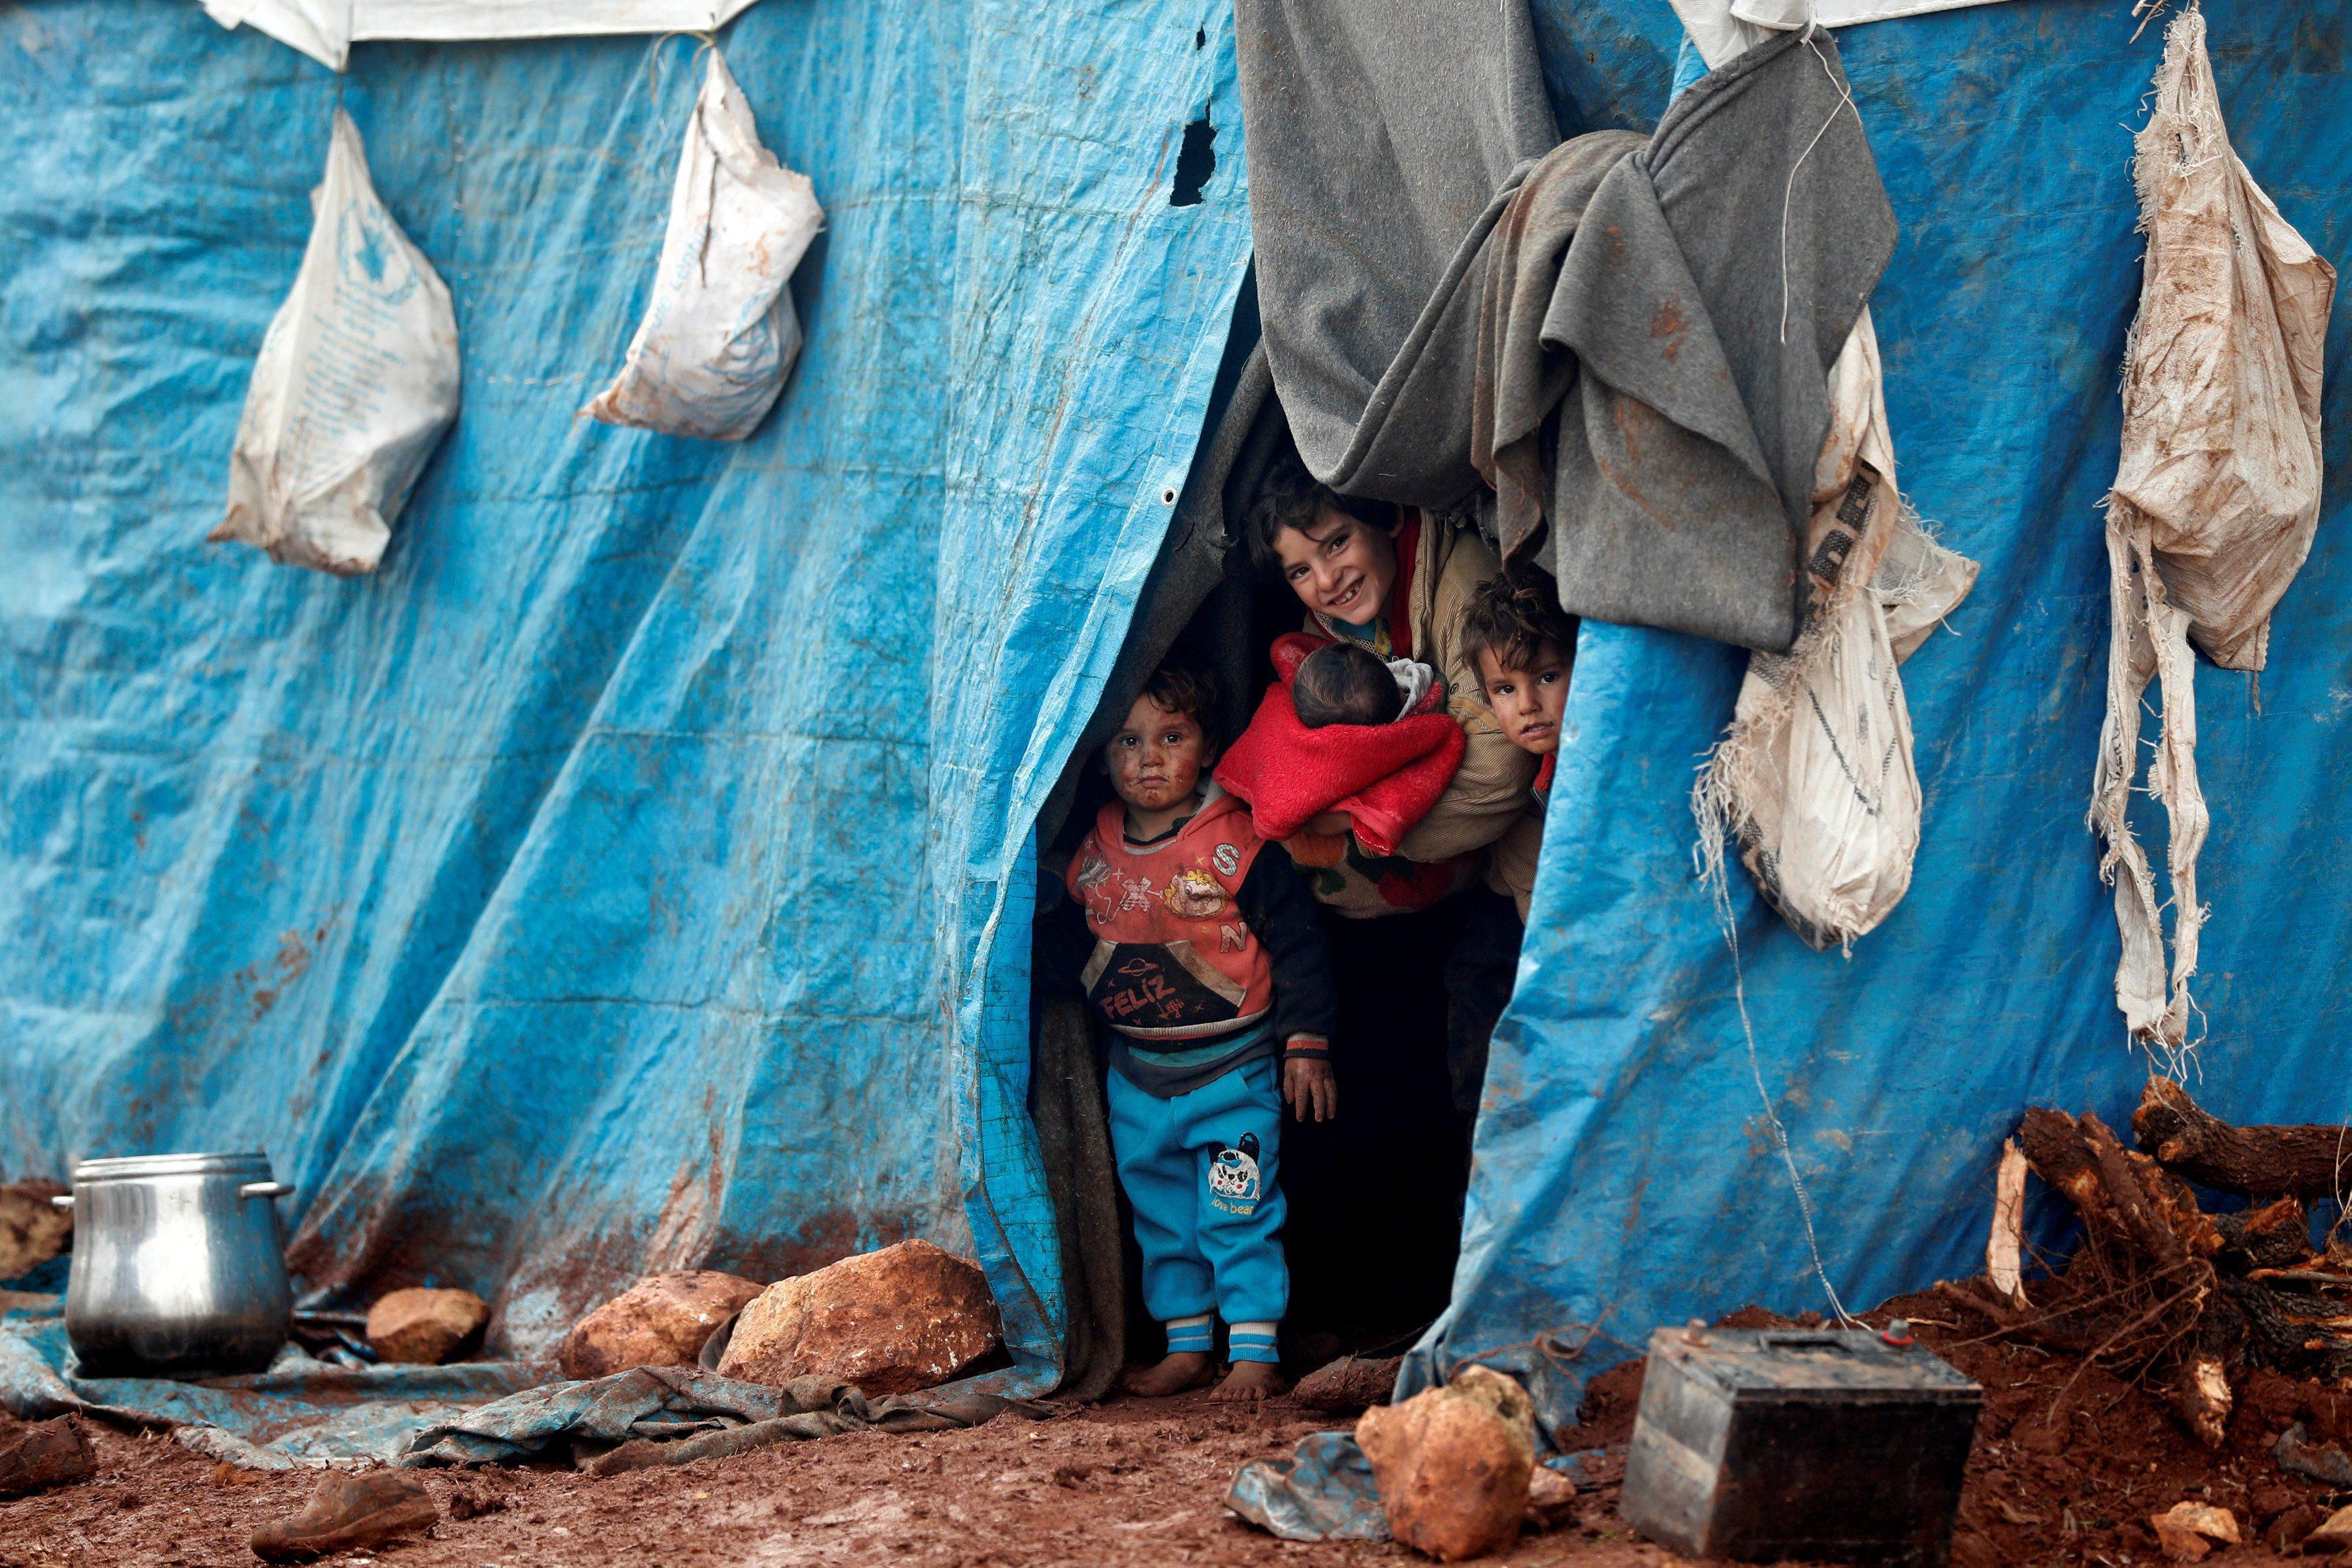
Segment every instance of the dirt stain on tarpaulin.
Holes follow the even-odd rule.
[[[288,987],[305,975],[333,927],[332,914],[312,929],[292,928],[280,935],[275,954],[234,971],[224,979],[197,988],[193,994],[167,1009],[164,1015],[167,1029],[175,1036],[191,1039],[205,1034],[224,1012],[234,1010],[246,1021],[257,1021],[274,1007]]]
[[[918,1234],[912,1218],[904,1214],[859,1214],[844,1207],[823,1211],[800,1223],[794,1234],[731,1246],[722,1243],[713,1249],[711,1265],[766,1283],[812,1271],[853,1255],[895,1244]]]
[[[152,1149],[163,1122],[207,1101],[205,1080],[230,1051],[241,1045],[251,1026],[262,1020],[309,970],[334,929],[336,910],[332,909],[313,927],[294,927],[280,934],[275,953],[195,988],[163,1009],[161,1034],[173,1049],[171,1080],[132,1094],[115,1124],[117,1134],[106,1154]]]
[[[722,1127],[714,1118],[709,1128],[709,1158],[699,1164],[692,1154],[682,1159],[647,1246],[645,1266],[649,1272],[693,1268],[708,1250],[709,1234],[721,1210],[727,1176]],[[714,1091],[705,1090],[705,1113],[711,1111]]]

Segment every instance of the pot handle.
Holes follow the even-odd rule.
[[[62,1210],[71,1210],[74,1206],[74,1199],[71,1194],[53,1196],[50,1199],[53,1207]]]
[[[240,1200],[257,1197],[273,1199],[291,1195],[295,1189],[289,1186],[273,1181],[247,1183],[241,1185],[236,1192]]]

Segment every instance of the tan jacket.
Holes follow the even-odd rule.
[[[1447,684],[1450,715],[1465,728],[1468,744],[1460,768],[1436,804],[1397,846],[1401,857],[1423,863],[1444,861],[1485,848],[1502,837],[1525,814],[1539,761],[1507,740],[1484,700],[1475,665],[1465,657],[1460,627],[1475,588],[1500,570],[1499,559],[1475,530],[1457,530],[1423,513],[1407,610],[1412,634],[1411,657],[1433,665]],[[1309,612],[1307,630],[1336,638],[1344,634],[1319,613]]]
[[[1537,802],[1493,844],[1486,875],[1486,886],[1514,901],[1522,925],[1528,921],[1533,885],[1540,855],[1545,820],[1541,802]]]

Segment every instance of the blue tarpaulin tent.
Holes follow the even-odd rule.
[[[496,1301],[499,1343],[529,1351],[638,1270],[707,1263],[769,1277],[908,1233],[976,1251],[1004,1307],[1018,1386],[1052,1385],[1064,1312],[1054,1222],[1024,1108],[1032,825],[1107,677],[1189,469],[1251,248],[1229,7],[765,0],[719,36],[770,146],[814,178],[830,225],[793,284],[809,343],[775,415],[740,447],[606,430],[572,412],[609,374],[644,301],[694,75],[690,38],[356,47],[348,80],[178,0],[48,0],[0,13],[0,1171],[60,1174],[83,1155],[257,1145],[297,1188],[294,1260],[313,1304],[351,1305],[396,1283],[467,1284]],[[1753,1070],[1727,947],[1690,864],[1692,768],[1728,715],[1741,654],[1659,632],[1586,626],[1519,989],[1496,1040],[1454,1302],[1422,1364],[1527,1360],[1536,1335],[1599,1320],[1616,1336],[1748,1300],[1794,1308],[1820,1292],[1757,1084],[1787,1126],[1815,1204],[1825,1272],[1857,1302],[1971,1266],[1998,1141],[2029,1099],[2122,1112],[2143,1073],[2111,1002],[2116,929],[2083,821],[2103,689],[2106,580],[2096,507],[2116,452],[2116,371],[2139,277],[2127,139],[2161,47],[2118,0],[2025,0],[1852,29],[1840,42],[1905,238],[1874,303],[1903,489],[1985,573],[1952,625],[1906,667],[1928,819],[1909,900],[1849,956],[1811,952],[1734,882]],[[2205,855],[2204,1099],[2232,1118],[2352,1114],[2332,1052],[2352,931],[2334,851],[2352,739],[2341,375],[2329,378],[2329,505],[2259,680],[2200,670],[2201,761],[2216,821]],[[253,352],[295,273],[338,94],[364,132],[380,194],[453,287],[465,357],[464,407],[373,579],[338,581],[207,544]],[[2211,4],[2211,46],[2235,143],[2294,225],[2340,260],[2352,228],[2336,145],[2352,100],[2342,6]],[[1668,9],[1538,3],[1537,27],[1563,131],[1654,120],[1681,34]],[[1216,128],[1200,202],[1170,202],[1186,125]]]

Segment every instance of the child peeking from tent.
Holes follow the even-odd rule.
[[[1423,909],[1477,882],[1483,851],[1523,816],[1535,762],[1507,738],[1480,696],[1475,670],[1462,652],[1461,622],[1475,589],[1500,565],[1479,534],[1420,511],[1340,497],[1311,477],[1294,452],[1275,463],[1249,509],[1252,554],[1297,597],[1307,614],[1303,631],[1279,638],[1271,652],[1279,683],[1217,769],[1218,781],[1250,804],[1255,827],[1307,872],[1316,898],[1352,919]],[[1371,726],[1359,722],[1313,726],[1297,707],[1302,659],[1327,644],[1360,649],[1381,660],[1410,660],[1433,672],[1428,714],[1417,705]]]
[[[1302,1121],[1336,1116],[1337,1092],[1328,1043],[1338,1006],[1328,946],[1314,900],[1280,853],[1267,853],[1244,806],[1208,779],[1219,749],[1209,729],[1219,709],[1214,677],[1205,667],[1175,658],[1157,669],[1101,754],[1115,794],[1071,859],[1065,879],[1094,944],[1079,977],[1091,1005],[1110,1029],[1109,1131],[1119,1176],[1133,1209],[1146,1308],[1166,1328],[1166,1358],[1128,1380],[1130,1393],[1167,1396],[1211,1381],[1213,1317],[1225,1319],[1232,1366],[1212,1397],[1254,1399],[1281,1391],[1275,1334],[1287,1305],[1288,1276],[1279,1235],[1286,1211],[1277,1176],[1284,1103]]]
[[[1463,645],[1477,670],[1481,692],[1504,735],[1518,748],[1539,760],[1526,813],[1495,844],[1487,873],[1487,885],[1514,901],[1521,923],[1526,922],[1542,837],[1545,807],[1553,777],[1573,657],[1577,622],[1559,608],[1549,577],[1532,568],[1516,567],[1487,580],[1473,594],[1463,621]]]

